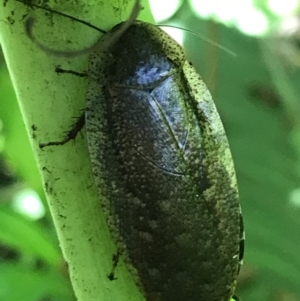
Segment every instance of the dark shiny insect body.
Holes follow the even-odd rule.
[[[243,226],[233,162],[224,130],[210,94],[201,78],[186,58],[182,47],[155,25],[135,20],[120,37],[102,52],[95,52],[90,56],[88,72],[90,79],[87,94],[87,106],[85,114],[86,132],[95,181],[109,226],[120,253],[128,265],[132,275],[148,301],[228,301],[233,294],[243,254]],[[104,44],[121,28],[122,22],[104,35],[101,40]]]
[[[186,59],[183,49],[157,26],[136,21],[105,53],[93,53],[90,59],[89,74],[98,79],[90,82],[87,98],[86,125],[89,149],[96,183],[104,201],[103,206],[111,226],[111,230],[127,262],[132,269],[132,274],[150,301],[171,300],[182,301],[193,300],[227,301],[232,296],[240,264],[241,218],[235,175],[230,152],[224,130],[211,97],[203,81]],[[117,25],[104,38],[119,29]],[[107,83],[103,86],[98,84],[98,80]]]

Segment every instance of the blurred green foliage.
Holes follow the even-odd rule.
[[[246,230],[246,245],[245,262],[236,294],[244,301],[262,300],[300,300],[300,290],[299,283],[300,273],[299,196],[295,193],[299,185],[300,128],[299,121],[299,89],[300,73],[298,67],[288,65],[276,52],[272,52],[275,44],[268,38],[257,39],[246,36],[233,29],[208,21],[198,20],[190,10],[185,3],[169,23],[180,23],[182,27],[206,34],[208,38],[234,51],[238,56],[231,56],[212,45],[188,34],[184,43],[189,58],[194,64],[210,88],[226,129],[235,163]],[[41,182],[3,57],[0,66],[0,120],[3,125],[0,137],[0,301],[46,301],[75,300],[68,276],[67,268],[61,253],[49,212],[42,219],[35,221],[14,211],[11,205],[15,192],[23,187],[30,187],[36,191],[47,208]],[[288,295],[296,296],[294,299],[283,299]]]

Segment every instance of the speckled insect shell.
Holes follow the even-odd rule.
[[[236,180],[230,151],[224,130],[210,94],[201,78],[186,58],[182,47],[155,25],[137,21],[108,49],[103,54],[95,53],[90,58],[89,73],[91,77],[87,98],[86,125],[89,149],[96,182],[110,229],[135,280],[149,301],[228,301],[232,295],[235,287],[242,252],[240,246],[242,227]],[[109,40],[112,33],[118,30],[120,23],[101,38]],[[100,79],[104,86],[98,84]]]

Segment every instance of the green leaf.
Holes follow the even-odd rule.
[[[88,154],[85,140],[80,136],[76,141],[76,147],[71,143],[54,149],[41,150],[38,142],[47,142],[54,139],[61,139],[73,122],[73,117],[78,115],[85,106],[86,80],[70,76],[58,76],[54,71],[56,65],[78,71],[85,71],[87,67],[87,55],[72,60],[53,57],[39,50],[24,33],[23,19],[27,11],[24,4],[13,1],[8,1],[5,8],[0,10],[0,18],[11,22],[1,22],[1,43],[21,109],[26,128],[29,134],[34,152],[45,187],[50,209],[58,235],[64,256],[69,266],[72,283],[78,300],[144,300],[124,264],[120,263],[118,277],[118,281],[111,282],[107,277],[113,266],[112,258],[116,248],[108,231],[93,182]],[[36,20],[35,33],[41,42],[57,49],[81,49],[87,45],[92,45],[100,36],[99,32],[57,15],[50,16],[40,9],[34,9],[34,15]],[[55,4],[53,9],[67,13],[104,29],[108,29],[126,18],[131,10],[134,1],[127,1],[125,6],[124,1],[81,1]],[[141,17],[146,21],[152,21],[150,10],[145,0]]]

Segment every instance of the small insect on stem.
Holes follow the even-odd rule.
[[[140,1],[136,1],[129,19],[117,25],[107,32],[94,45],[73,52],[56,50],[42,44],[33,36],[33,19],[26,22],[26,31],[31,40],[41,49],[50,54],[69,57],[90,53],[87,73],[57,68],[59,72],[88,77],[89,81],[84,112],[62,141],[42,143],[41,147],[61,145],[73,139],[85,123],[90,158],[95,182],[108,225],[117,247],[117,259],[121,256],[147,301],[228,301],[233,296],[244,251],[244,231],[235,173],[230,150],[224,129],[210,94],[205,84],[185,55],[183,48],[156,25],[135,20],[140,10]],[[110,276],[114,280],[118,260],[115,261]],[[65,17],[75,18],[60,14]]]

